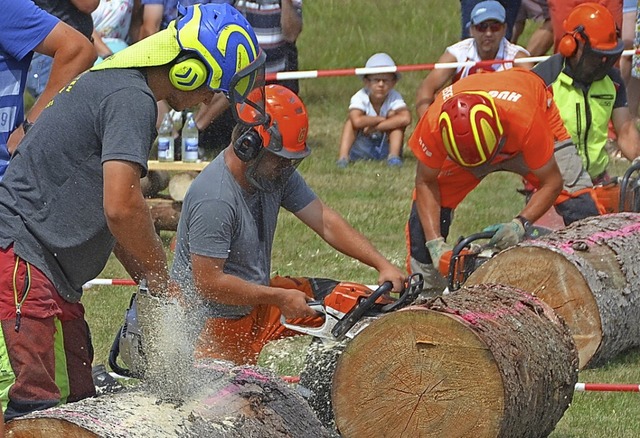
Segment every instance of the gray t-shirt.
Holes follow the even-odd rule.
[[[65,300],[75,302],[81,298],[81,285],[97,276],[103,269],[113,248],[115,241],[107,226],[103,206],[103,182],[102,163],[112,160],[128,161],[139,164],[145,174],[150,149],[156,134],[156,101],[141,72],[133,69],[87,72],[61,90],[43,112],[17,149],[0,184],[0,247],[6,248],[13,243],[15,253],[44,272]]]
[[[249,193],[241,188],[225,164],[223,151],[198,176],[191,185],[184,200],[178,227],[176,252],[171,274],[179,283],[190,300],[199,301],[195,288],[192,272],[191,254],[215,258],[225,259],[224,272],[256,284],[269,285],[270,278],[272,245],[280,206],[295,214],[310,203],[317,197],[296,170],[282,189],[273,193]],[[231,306],[208,301],[202,304],[206,315],[210,317],[242,317],[251,311],[251,306]]]

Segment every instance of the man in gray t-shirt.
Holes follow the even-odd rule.
[[[53,98],[19,145],[0,184],[0,283],[0,350],[9,352],[2,364],[10,367],[0,370],[0,398],[6,420],[34,411],[96,395],[91,373],[92,349],[81,303],[82,285],[102,272],[112,250],[134,280],[146,279],[151,293],[161,296],[169,287],[169,275],[164,247],[154,229],[150,214],[140,188],[140,178],[146,174],[150,149],[156,135],[156,101],[166,99],[175,108],[184,109],[212,99],[218,91],[229,95],[233,106],[248,100],[260,67],[264,62],[253,31],[242,15],[226,4],[189,7],[167,30],[122,51],[72,81]],[[255,104],[255,120],[244,118],[248,122],[262,123],[260,105]],[[225,41],[227,50],[219,50]]]
[[[295,334],[280,325],[280,314],[288,318],[312,318],[316,314],[306,303],[315,296],[309,279],[276,277],[270,280],[272,245],[280,207],[287,209],[337,250],[378,270],[378,282],[391,281],[396,291],[402,291],[405,275],[376,250],[370,242],[316,196],[296,170],[297,164],[310,153],[306,143],[308,124],[306,109],[300,99],[290,90],[280,85],[270,85],[265,88],[267,113],[270,123],[248,129],[235,128],[231,144],[193,181],[185,198],[178,227],[176,253],[171,275],[180,285],[188,302],[203,311],[204,324],[196,348],[196,356],[229,360],[238,363],[255,363],[262,348],[268,341]]]

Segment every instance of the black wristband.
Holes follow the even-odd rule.
[[[22,125],[23,131],[26,134],[31,127],[32,127],[34,123],[29,121],[26,118]]]
[[[525,233],[528,233],[532,226],[531,222],[527,219],[524,217],[520,215],[516,216],[516,218],[520,221],[523,226]]]

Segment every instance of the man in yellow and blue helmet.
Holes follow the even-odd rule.
[[[140,178],[145,175],[151,146],[156,136],[156,101],[165,99],[175,108],[182,109],[210,100],[216,92],[224,93],[235,107],[247,106],[240,113],[247,115],[248,125],[264,123],[263,91],[259,88],[264,60],[253,31],[242,15],[227,5],[208,4],[188,7],[169,28],[123,50],[72,81],[55,96],[19,145],[0,187],[0,282],[0,320],[2,332],[0,349],[9,353],[2,356],[0,394],[6,420],[18,417],[32,411],[92,396],[95,392],[91,374],[92,348],[81,299],[83,284],[101,273],[112,250],[135,281],[146,279],[152,294],[163,296],[171,288],[163,245],[156,233],[140,187]],[[250,92],[253,100],[245,100]]]

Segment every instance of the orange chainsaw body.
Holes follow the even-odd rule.
[[[373,291],[365,285],[349,282],[340,282],[324,299],[324,304],[326,308],[330,308],[341,314],[346,314],[353,310],[362,299],[365,299],[371,295]],[[378,298],[374,303],[385,305],[393,302],[393,300],[383,295]]]

